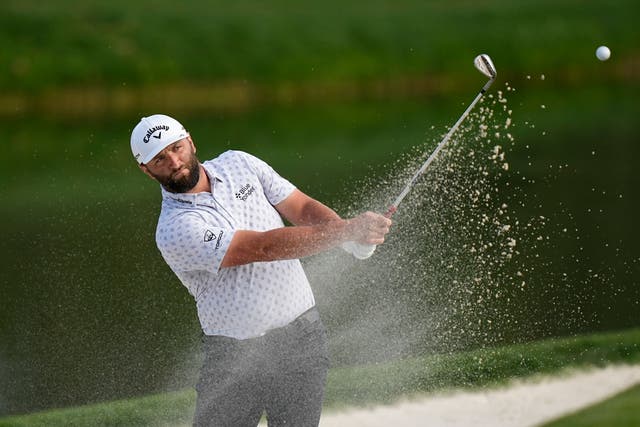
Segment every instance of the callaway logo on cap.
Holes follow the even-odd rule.
[[[143,164],[147,163],[166,147],[171,144],[179,140],[187,137],[188,133],[182,125],[176,120],[166,115],[158,114],[143,118],[133,130],[131,136],[131,148],[134,157],[139,164]]]
[[[162,126],[158,126],[148,129],[148,130],[143,140],[144,144],[149,142],[149,138],[152,136],[157,139],[161,139],[162,135],[162,130],[170,130],[169,126],[165,125],[160,125]],[[156,136],[153,134],[157,132]]]

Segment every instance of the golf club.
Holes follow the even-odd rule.
[[[472,102],[463,113],[455,124],[451,128],[425,162],[417,171],[388,209],[386,216],[391,217],[396,211],[404,198],[415,184],[419,178],[426,170],[443,147],[444,147],[475,105],[488,89],[496,78],[497,74],[495,67],[489,56],[485,54],[480,54],[474,60],[475,67],[489,79]]]
[[[424,163],[417,171],[388,209],[384,216],[390,218],[396,212],[400,204],[411,189],[433,161],[442,148],[444,147],[475,105],[488,89],[496,78],[497,74],[494,64],[487,54],[480,54],[474,58],[474,66],[483,74],[489,78],[478,94],[456,122],[447,133],[442,140]],[[355,242],[346,242],[342,247],[359,259],[365,259],[371,256],[376,249],[376,245],[366,245]]]

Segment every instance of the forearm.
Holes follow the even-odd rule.
[[[322,203],[306,195],[298,190],[295,190],[293,194],[281,203],[275,206],[279,213],[293,224],[300,226],[321,224],[330,221],[336,221],[341,219],[337,213]]]
[[[310,198],[303,206],[301,214],[299,219],[296,223],[296,225],[309,225],[320,224],[332,221],[338,221],[342,219],[335,211],[318,201]]]
[[[284,227],[262,232],[243,230],[237,231],[222,263],[222,267],[227,267],[255,262],[260,262],[300,258],[316,254],[331,248],[347,240],[350,234],[349,228],[350,224],[348,220],[343,220],[338,218],[314,225]]]
[[[237,230],[220,266],[228,267],[257,262],[300,258],[315,254],[347,241],[351,241],[369,245],[381,244],[384,240],[384,235],[388,233],[391,221],[378,214],[367,212],[348,220],[341,219],[338,214],[323,204],[307,196],[296,189],[292,194],[274,208],[296,226],[279,228],[264,232],[245,230]]]

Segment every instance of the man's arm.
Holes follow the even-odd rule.
[[[334,211],[320,202],[310,197],[304,193],[296,189],[285,200],[274,206],[280,214],[294,225],[311,225],[318,224],[330,221],[341,220],[340,216]]]
[[[313,226],[300,226],[284,227],[263,232],[244,230],[236,231],[229,247],[220,267],[228,267],[256,262],[299,258],[315,254],[328,249],[343,241],[347,232],[348,222],[341,220]]]
[[[388,233],[391,220],[370,211],[348,220],[341,219],[334,211],[296,189],[288,198],[274,207],[295,226],[278,228],[264,232],[241,230],[236,231],[220,267],[230,267],[255,262],[300,258],[321,252],[346,241],[356,241],[372,245],[384,243],[384,235]]]

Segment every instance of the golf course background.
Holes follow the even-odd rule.
[[[619,332],[538,341],[529,343],[462,352],[414,357],[379,364],[342,367],[331,369],[327,382],[325,408],[332,411],[365,405],[390,404],[399,399],[410,398],[444,390],[500,387],[510,381],[522,378],[542,378],[545,374],[564,375],[571,374],[574,369],[600,367],[615,363],[638,363],[640,359],[640,330],[633,329]],[[190,425],[193,415],[196,393],[192,387],[181,390],[93,404],[0,418],[0,427],[61,427],[70,425],[87,426],[174,426]],[[583,417],[586,425],[633,426],[633,422],[620,422],[630,419],[637,420],[637,400],[632,397],[624,408],[595,416]]]
[[[335,367],[462,351],[583,333],[620,330],[640,326],[638,195],[640,182],[633,168],[638,157],[640,74],[636,2],[575,1],[511,2],[497,0],[482,2],[325,2],[317,6],[294,2],[119,2],[4,2],[1,7],[0,121],[4,132],[0,162],[1,279],[0,294],[0,416],[184,389],[193,385],[198,365],[199,328],[192,299],[159,257],[153,238],[159,205],[159,188],[138,171],[129,151],[129,134],[139,117],[159,112],[175,115],[192,133],[202,160],[228,149],[242,149],[261,157],[306,192],[341,212],[385,208],[396,192],[362,203],[362,197],[434,147],[486,80],[471,65],[476,53],[490,54],[500,75],[489,93],[504,92],[513,118],[513,143],[504,146],[510,169],[488,169],[489,181],[506,194],[513,218],[547,218],[508,269],[528,265],[527,288],[502,280],[483,303],[476,299],[472,310],[448,297],[467,288],[400,271],[393,282],[369,280],[373,262],[340,265],[348,274],[326,277],[317,258],[307,261],[318,303],[329,330]],[[417,196],[436,191],[427,178],[397,217],[397,228],[375,257],[403,253],[411,262],[393,265],[424,271],[440,260],[436,244],[448,244],[446,228],[430,242],[414,241],[407,251],[407,228],[436,209],[443,224],[460,224],[460,212]],[[602,43],[613,50],[609,62],[597,61],[593,52]],[[451,313],[436,328],[429,313],[446,306]],[[368,322],[370,313],[382,309],[392,315],[387,319]],[[475,149],[489,156],[494,145],[482,140]],[[464,150],[474,149],[473,130],[460,144]],[[409,345],[387,345],[389,337],[407,341]],[[490,327],[476,320],[495,319]],[[431,277],[450,278],[438,270]]]

